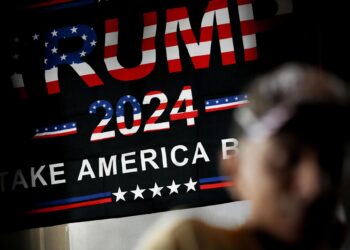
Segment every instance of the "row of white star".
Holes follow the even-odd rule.
[[[139,199],[137,198],[144,199],[143,194],[147,189],[140,189],[139,185],[137,185],[135,190],[131,190],[130,192],[134,194],[134,200]],[[153,192],[152,197],[153,198],[158,196],[162,196],[161,190],[165,187],[159,186],[155,181],[154,187],[148,189]],[[122,191],[120,187],[119,187],[117,192],[113,193],[112,193],[116,198],[116,202],[120,201],[121,200],[126,201],[125,198],[125,194],[129,192],[127,191]],[[170,191],[169,195],[173,193],[177,193],[178,195],[178,190],[181,185],[182,184],[176,184],[174,180],[173,180],[171,185],[167,186],[166,186]],[[191,190],[196,191],[196,187],[195,186],[198,182],[194,182],[191,177],[188,183],[184,183],[184,184],[187,188],[187,192],[190,192]]]

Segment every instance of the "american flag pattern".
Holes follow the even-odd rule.
[[[50,138],[66,136],[74,134],[78,133],[77,132],[77,127],[75,122],[71,122],[67,123],[50,126],[48,126],[36,129],[35,134],[33,138],[35,139],[39,139]]]
[[[141,123],[141,108],[140,104],[136,99],[136,98],[130,95],[127,95],[120,98],[117,104],[117,112],[116,110],[117,118],[117,125],[121,134],[125,135],[126,136],[130,136],[136,133],[140,127]],[[133,123],[130,129],[126,127],[125,118],[125,106],[128,102],[131,105],[133,113]]]
[[[97,42],[97,38],[94,29],[86,25],[77,25],[75,26],[54,29],[46,34],[45,49],[45,57],[44,61],[45,67],[45,79],[47,86],[47,90],[49,94],[55,94],[60,92],[60,89],[58,77],[58,65],[65,64],[70,65],[86,84],[90,87],[103,84],[103,82],[91,67],[90,65],[85,62],[81,59],[92,52]],[[82,47],[78,52],[61,53],[58,49],[59,39],[73,38],[78,37],[84,42]]]
[[[251,1],[252,0],[238,0],[238,9],[240,21],[242,35],[245,61],[252,61],[257,59],[258,57],[257,49],[256,34],[255,22],[254,18],[253,7]]]
[[[161,122],[155,123],[165,110],[168,103],[168,100],[166,95],[160,91],[151,91],[146,94],[144,99],[143,104],[150,104],[152,99],[157,98],[160,102],[160,104],[152,115],[147,121],[144,128],[144,132],[148,132],[161,130],[165,130],[170,129],[170,123],[168,122]]]
[[[209,2],[208,6],[203,17],[201,25],[199,43],[197,40],[192,30],[187,9],[186,7],[171,9],[167,10],[167,19],[165,35],[165,43],[168,62],[169,72],[177,72],[182,70],[177,37],[177,30],[179,29],[193,63],[196,69],[209,67],[210,56],[213,32],[214,16],[216,20],[221,52],[223,66],[236,63],[235,57],[234,46],[231,29],[230,19],[226,0],[214,0]]]
[[[144,25],[142,45],[142,59],[140,65],[132,68],[126,68],[122,66],[119,62],[117,57],[118,53],[118,40],[119,28],[118,19],[112,19],[106,20],[105,27],[106,31],[105,38],[104,59],[107,69],[112,76],[117,80],[126,81],[135,80],[143,78],[152,72],[154,68],[156,61],[156,55],[155,40],[157,25],[157,17],[156,12],[150,12],[144,14]]]
[[[195,122],[194,118],[198,116],[198,110],[194,110],[193,107],[193,99],[192,95],[191,86],[187,85],[188,86],[184,86],[182,91],[178,99],[170,113],[170,119],[173,120],[187,119],[187,125],[190,126],[194,126]],[[179,112],[181,106],[184,101],[186,106],[186,111],[184,112]]]
[[[92,4],[96,1],[94,0],[49,0],[47,1],[43,1],[33,4],[31,4],[27,6],[26,7],[27,10],[46,10],[44,11],[52,10],[52,11],[69,8],[81,6],[85,5]]]
[[[102,100],[98,100],[90,105],[89,109],[89,113],[92,114],[96,114],[98,109],[101,108],[105,110],[105,114],[101,121],[100,122],[94,130],[91,136],[91,141],[98,141],[107,139],[115,137],[115,132],[114,130],[108,131],[103,131],[105,127],[110,121],[112,119],[113,113],[113,109],[111,105],[108,101]]]
[[[240,107],[240,106],[249,104],[248,96],[243,94],[243,95],[232,96],[214,99],[206,100],[205,103],[205,111],[208,112],[212,112]]]

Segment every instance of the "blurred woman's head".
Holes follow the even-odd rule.
[[[347,139],[345,135],[346,128],[345,121],[347,94],[346,88],[341,81],[326,73],[308,66],[287,65],[255,81],[248,91],[250,105],[235,112],[234,134],[240,138],[240,155],[229,160],[229,166],[236,185],[233,192],[241,198],[251,200],[251,207],[252,211],[250,221],[254,226],[282,240],[289,242],[296,242],[303,239],[321,236],[334,218],[334,211],[337,205],[339,188],[344,156],[344,146]]]

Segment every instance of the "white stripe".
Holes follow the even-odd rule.
[[[105,47],[108,46],[117,45],[118,43],[118,32],[110,32],[105,34]]]
[[[232,38],[228,38],[224,39],[220,39],[220,45],[221,51],[222,53],[226,52],[230,52],[234,51],[234,47]]]
[[[169,122],[161,122],[163,123],[150,124],[146,124],[144,128],[144,131],[150,131],[162,129],[168,129],[169,127]]]
[[[93,133],[91,136],[91,141],[101,140],[104,139],[111,138],[115,137],[115,131],[106,131],[108,132],[97,133]]]
[[[48,132],[37,133],[33,136],[35,137],[39,137],[49,135],[63,134],[63,133],[75,131],[78,129],[75,128],[70,128],[72,129],[68,129],[56,131]]]
[[[251,4],[246,4],[242,5],[239,5],[238,8],[240,21],[254,20],[254,16],[252,6]]]
[[[210,54],[211,46],[211,41],[205,41],[207,42],[202,42],[199,44],[196,43],[186,44],[186,46],[191,57],[197,56],[208,55]]]
[[[228,103],[215,105],[207,106],[204,108],[207,110],[219,108],[226,107],[234,105],[240,105],[249,103],[249,101],[245,100],[246,101],[241,101]]]
[[[120,116],[118,117],[117,118],[117,123],[125,123],[125,116]],[[141,113],[137,113],[139,114],[135,114],[133,118],[135,122],[136,121],[141,120]]]
[[[254,34],[250,35],[246,35],[242,37],[243,41],[244,49],[246,49],[255,48],[257,46],[256,39],[256,35]]]
[[[79,76],[89,75],[96,74],[92,68],[85,62],[81,62],[83,63],[74,64],[70,64],[74,70],[78,73]]]
[[[160,110],[156,110],[152,115],[152,117],[157,117],[161,116],[165,109],[158,109]]]
[[[230,18],[229,13],[227,8],[221,8],[223,9],[219,9],[215,11],[216,13],[215,18],[216,16],[216,21],[217,25],[227,24],[230,23]]]
[[[24,83],[22,74],[20,74],[14,73],[11,77],[12,83],[14,88],[22,88],[24,87]]]
[[[156,61],[156,51],[155,49],[151,49],[153,50],[142,51],[142,60],[140,64],[141,65],[153,63],[157,62]]]
[[[167,60],[169,60],[180,59],[179,50],[178,46],[172,46],[170,47],[166,47]]]
[[[57,67],[47,70],[45,70],[45,79],[46,83],[56,81],[58,81],[58,68]]]
[[[157,25],[155,24],[153,25],[152,25],[144,27],[143,38],[143,39],[152,38],[150,37],[155,37],[156,33],[156,31]]]
[[[166,23],[166,27],[165,34],[167,34],[177,32],[177,28],[179,25],[179,29],[182,31],[191,29],[191,25],[188,17],[183,19],[177,20],[169,22]]]
[[[140,126],[136,126],[129,129],[127,128],[124,128],[120,129],[120,132],[124,135],[133,134],[137,132]]]
[[[107,119],[102,119],[100,123],[99,125],[98,123],[98,127],[105,126],[108,124],[111,119],[111,118]]]
[[[201,27],[208,27],[213,26],[214,16],[214,11],[209,11],[208,13],[207,11],[203,17],[201,24]]]

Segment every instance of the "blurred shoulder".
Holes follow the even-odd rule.
[[[170,250],[208,250],[217,249],[224,250],[228,249],[243,250],[249,249],[253,250],[258,249],[255,245],[253,237],[250,234],[244,227],[240,227],[233,229],[229,229],[217,227],[207,224],[202,221],[193,219],[184,220],[178,221],[165,229],[166,230],[158,230],[149,236],[139,249],[140,250],[161,250],[165,249]]]

